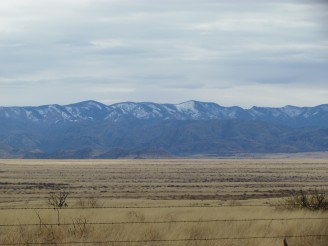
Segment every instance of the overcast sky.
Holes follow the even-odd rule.
[[[177,103],[189,100],[212,101],[224,106],[238,105],[247,108],[253,106],[282,106],[287,105],[310,106],[328,103],[328,1],[307,0],[126,0],[0,0],[0,105],[5,106],[21,105],[66,104],[92,99],[108,104],[125,101],[149,101],[163,103]]]

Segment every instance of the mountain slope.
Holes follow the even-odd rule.
[[[145,158],[200,155],[226,155],[242,153],[263,153],[324,151],[328,150],[328,105],[322,105],[315,107],[301,107],[288,106],[281,108],[266,108],[254,107],[250,109],[243,109],[239,107],[223,107],[213,103],[205,103],[193,101],[177,104],[136,103],[128,102],[106,106],[93,100],[64,106],[52,105],[36,107],[0,107],[0,158]]]
[[[83,102],[64,106],[56,105],[49,105],[37,107],[0,107],[0,121],[41,122],[51,124],[62,121],[66,122],[89,121],[109,121],[113,122],[129,120],[210,120],[218,119],[223,120],[235,119],[244,120],[259,120],[268,122],[278,124],[296,127],[313,126],[327,126],[328,116],[328,105],[322,105],[315,107],[302,107],[288,106],[281,108],[274,108],[254,107],[250,109],[243,109],[239,107],[223,107],[214,103],[207,103],[194,101],[190,101],[179,104],[134,103],[130,102],[119,103],[107,106],[98,102],[92,101],[87,101]]]

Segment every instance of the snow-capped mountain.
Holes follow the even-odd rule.
[[[241,153],[266,153],[289,152],[328,151],[328,105],[322,105],[314,107],[301,107],[289,106],[278,108],[253,107],[249,110],[238,107],[223,107],[214,103],[209,103],[190,101],[178,104],[137,103],[127,102],[110,105],[105,105],[92,100],[69,105],[50,105],[35,107],[0,107],[0,158],[148,158],[197,155],[231,155]]]
[[[0,107],[0,121],[11,120],[29,122],[41,122],[50,124],[60,122],[102,121],[113,122],[118,122],[128,120],[227,120],[231,119],[250,120],[257,120],[291,126],[328,126],[328,105],[322,105],[314,107],[303,107],[287,106],[280,108],[254,107],[250,109],[245,109],[238,107],[223,107],[218,104],[194,101],[189,101],[178,104],[160,104],[148,102],[139,103],[129,102],[124,102],[111,105],[107,105],[94,101],[87,101],[74,104],[61,106],[56,104],[36,107]]]

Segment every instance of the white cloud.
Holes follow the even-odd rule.
[[[90,87],[85,89],[86,92],[103,93],[130,93],[136,91],[132,88],[123,88],[107,87]]]
[[[238,104],[242,106],[252,103],[258,105],[299,104],[326,103],[328,54],[328,39],[326,26],[327,4],[318,1],[298,0],[285,0],[273,1],[251,0],[222,1],[206,0],[202,1],[194,0],[142,0],[138,1],[128,0],[0,0],[0,105],[20,105],[54,103],[68,103],[81,100],[93,99],[105,102],[132,101],[178,102],[192,99],[217,102],[225,105]],[[269,90],[279,94],[282,98],[276,101],[262,96]],[[253,95],[251,100],[247,98],[247,93]],[[324,91],[323,96],[317,91]],[[240,91],[245,91],[244,97]],[[305,98],[305,91],[309,93]]]
[[[91,44],[92,45],[98,48],[110,48],[124,46],[124,42],[122,40],[114,39],[106,39],[104,40],[95,40],[90,42]]]

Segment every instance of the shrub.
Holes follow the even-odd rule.
[[[328,208],[328,200],[326,192],[323,190],[318,191],[320,190],[315,189],[312,193],[301,190],[295,193],[290,197],[286,198],[282,200],[282,204],[277,206],[282,206],[289,209],[299,208],[313,210],[327,210]]]
[[[69,192],[61,191],[58,193],[51,193],[48,199],[48,204],[53,207],[58,209],[59,208],[67,207],[68,206],[66,201],[69,194]]]

